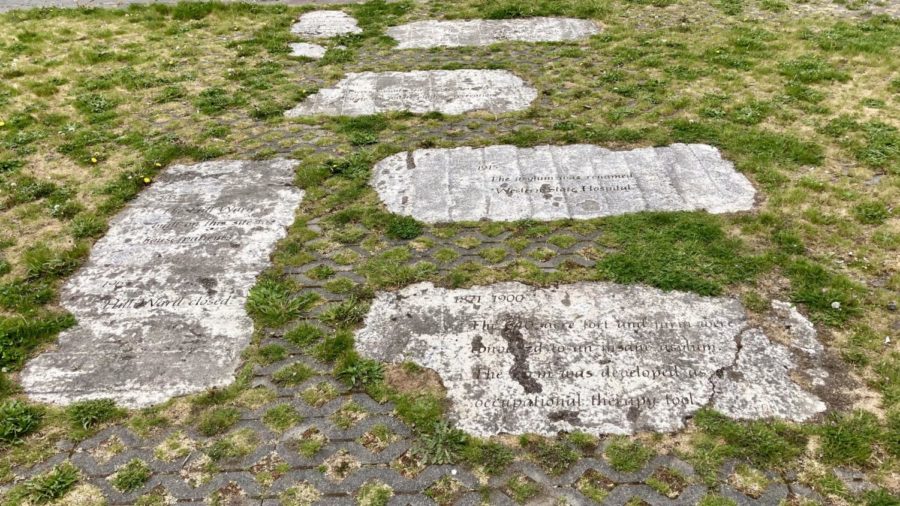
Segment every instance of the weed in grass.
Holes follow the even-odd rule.
[[[82,400],[72,404],[66,408],[66,414],[70,423],[74,427],[84,429],[89,429],[101,424],[109,422],[120,418],[124,416],[126,411],[118,407],[112,399]]]
[[[337,377],[353,388],[361,388],[378,383],[384,379],[384,366],[377,361],[368,359],[363,359],[353,354],[347,354],[336,368],[335,373]]]
[[[467,443],[469,437],[462,431],[455,428],[446,421],[439,421],[419,434],[419,440],[414,450],[417,455],[425,462],[430,465],[442,465],[455,463],[459,458]]]
[[[277,326],[282,325],[297,317],[305,310],[312,306],[319,298],[315,293],[307,292],[295,297],[293,284],[288,281],[271,278],[266,278],[255,285],[251,290],[246,303],[248,312],[262,324],[269,326]]]
[[[28,500],[28,503],[39,504],[49,503],[65,496],[74,486],[78,482],[79,476],[78,469],[70,463],[66,462],[55,467],[48,473],[33,478],[24,483],[21,489],[21,496],[18,491],[14,490],[11,495]]]
[[[230,407],[217,407],[209,410],[200,417],[197,427],[200,434],[209,437],[224,433],[237,423],[240,417],[240,413],[237,409]]]
[[[331,159],[326,161],[322,166],[325,172],[334,175],[338,175],[350,179],[364,179],[368,177],[372,158],[371,154],[367,152],[359,152],[342,159]]]
[[[19,400],[8,400],[0,404],[0,442],[7,443],[16,443],[39,427],[43,416],[43,411],[38,407],[29,405]]]
[[[119,468],[116,473],[109,479],[113,486],[122,493],[130,493],[142,487],[151,477],[151,469],[142,461],[138,459],[133,459],[123,466]]]
[[[354,325],[362,321],[368,312],[369,304],[359,300],[352,296],[343,302],[330,306],[321,313],[320,318],[323,322],[342,328]]]

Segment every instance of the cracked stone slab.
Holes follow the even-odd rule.
[[[749,180],[735,170],[733,163],[725,159],[716,148],[701,144],[675,144],[667,147],[641,148],[625,151],[613,151],[597,146],[596,145],[538,146],[529,148],[501,145],[479,148],[425,149],[394,154],[375,165],[371,182],[389,211],[430,223],[487,220],[495,221],[584,219],[644,211],[676,211],[705,210],[712,213],[725,213],[753,209],[756,192]]]
[[[295,56],[316,59],[320,59],[326,54],[326,48],[318,44],[306,43],[290,43],[291,52],[291,56]]]
[[[500,20],[461,20],[445,21],[429,20],[410,23],[389,28],[386,34],[398,41],[398,49],[446,47],[480,46],[509,41],[538,42],[557,42],[583,39],[600,32],[600,28],[594,21],[572,18],[537,17],[531,18]]]
[[[246,296],[260,272],[270,264],[269,257],[276,242],[284,236],[304,193],[292,185],[296,162],[285,160],[265,161],[218,161],[171,167],[112,221],[108,234],[96,243],[87,262],[61,289],[61,304],[77,318],[78,325],[60,334],[58,345],[27,363],[20,380],[27,394],[35,400],[63,405],[83,399],[111,398],[128,407],[144,407],[181,395],[227,385],[231,382],[242,351],[250,341],[253,325],[244,308]]]
[[[341,35],[362,33],[362,29],[358,25],[357,20],[343,11],[335,10],[319,10],[303,14],[291,28],[291,33],[302,36],[314,38],[328,38]]]
[[[639,431],[669,432],[683,428],[685,418],[706,405],[740,418],[776,417],[798,421],[808,419],[826,408],[824,404],[790,379],[792,364],[785,347],[772,342],[750,322],[739,300],[608,283],[580,283],[540,289],[519,283],[505,283],[461,289],[440,289],[429,283],[419,283],[395,292],[379,292],[356,339],[357,349],[365,356],[388,362],[412,361],[438,372],[451,403],[450,415],[460,428],[482,437],[499,434],[537,433],[547,435],[576,430],[598,433],[630,434]]]
[[[537,97],[537,91],[515,75],[505,70],[486,70],[465,69],[403,72],[377,72],[351,73],[332,88],[325,88],[310,96],[301,104],[285,113],[289,118],[319,114],[353,116],[366,115],[389,111],[407,111],[415,113],[440,112],[446,114],[458,114],[479,110],[501,113],[523,110]]]

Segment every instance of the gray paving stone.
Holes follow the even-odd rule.
[[[296,162],[285,160],[265,161],[219,161],[171,167],[111,222],[109,232],[94,245],[89,260],[61,289],[61,304],[75,315],[79,325],[60,334],[58,346],[28,362],[20,378],[26,394],[41,402],[65,404],[84,399],[109,398],[126,407],[145,407],[177,396],[231,384],[243,350],[250,341],[254,326],[243,305],[258,274],[270,264],[269,256],[276,242],[285,235],[304,193],[292,185]]]
[[[440,112],[446,114],[460,114],[472,111],[486,111],[499,113],[524,110],[537,96],[537,91],[515,75],[505,70],[482,70],[466,69],[401,72],[374,72],[352,73],[333,87],[321,89],[298,106],[284,113],[289,117],[297,117],[314,115],[349,116],[367,115],[390,111],[407,111],[415,113]]]
[[[432,283],[418,283],[394,292],[377,293],[363,327],[355,335],[359,353],[384,362],[399,363],[409,360],[438,373],[451,403],[448,415],[462,429],[479,436],[533,433],[547,435],[578,430],[594,433],[630,434],[637,431],[673,431],[682,428],[686,418],[707,404],[736,418],[779,418],[803,421],[825,410],[825,404],[793,381],[790,373],[799,367],[786,347],[773,342],[751,322],[739,300],[609,283],[579,283],[540,289],[519,283],[505,283],[461,289],[436,288]]]
[[[455,20],[447,21],[431,20],[419,21],[388,28],[387,34],[398,41],[397,49],[473,46],[480,46],[509,41],[540,42],[557,42],[583,39],[600,32],[600,27],[594,22],[589,20],[566,18],[535,17],[503,20]]]
[[[430,223],[488,220],[496,221],[584,219],[644,211],[671,211],[704,210],[714,213],[746,211],[753,208],[756,192],[751,183],[712,146],[697,144],[676,144],[668,147],[642,148],[626,151],[613,151],[594,145],[540,146],[529,148],[501,145],[478,148],[426,149],[395,154],[375,164],[371,183],[390,211]]]

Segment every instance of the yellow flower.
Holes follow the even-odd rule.
[[[5,122],[2,120],[0,120],[0,127],[1,127],[5,126]]]
[[[96,157],[92,157],[91,159],[91,163],[92,163],[96,164],[98,161]]]
[[[158,162],[156,162],[155,165],[157,167],[162,167],[162,164]]]
[[[143,180],[145,184],[147,184],[151,183],[151,178],[149,177],[144,177]]]

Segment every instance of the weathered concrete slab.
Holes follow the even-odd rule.
[[[516,282],[453,290],[422,283],[394,292],[378,294],[355,341],[361,354],[388,362],[412,361],[438,372],[452,404],[450,414],[459,427],[481,437],[507,433],[556,434],[559,430],[625,434],[641,431],[673,431],[683,427],[685,418],[707,405],[737,418],[777,417],[801,422],[825,410],[826,404],[791,380],[795,366],[788,348],[773,342],[749,321],[739,300],[607,283],[583,283],[536,289]]]
[[[287,117],[296,117],[316,114],[357,116],[389,111],[407,111],[415,113],[438,112],[449,114],[460,114],[471,111],[481,110],[499,113],[523,110],[537,97],[537,91],[509,71],[497,70],[439,70],[433,71],[351,73],[334,87],[320,90],[293,109],[286,112]]]
[[[361,33],[362,29],[358,25],[357,20],[343,11],[333,10],[318,10],[303,14],[291,28],[292,33],[302,36],[314,38],[327,38],[349,34]]]
[[[284,236],[304,193],[293,186],[294,161],[219,161],[170,168],[114,219],[107,235],[95,244],[88,263],[67,282],[61,292],[61,304],[75,315],[79,325],[60,334],[58,346],[32,360],[23,371],[21,380],[26,393],[35,400],[60,404],[91,398],[112,398],[125,406],[140,407],[164,401],[172,397],[231,383],[240,353],[250,341],[253,325],[244,308],[245,297],[260,272],[269,265],[269,256],[277,240]]]
[[[714,214],[749,210],[754,206],[755,190],[750,182],[713,147],[699,144],[676,144],[668,147],[643,148],[626,151],[612,151],[593,145],[545,146],[525,148],[503,145],[480,148],[428,149],[400,153],[384,159],[375,166],[372,184],[390,211],[430,223],[479,220],[512,221],[527,219],[550,220],[573,218],[583,219],[651,210],[664,211],[706,210]]]
[[[295,56],[316,59],[320,59],[326,54],[326,48],[318,44],[306,43],[290,43],[291,52],[291,56]]]
[[[542,42],[556,42],[583,39],[600,32],[600,28],[594,21],[569,18],[537,17],[531,18],[500,20],[461,20],[445,21],[431,20],[414,22],[389,28],[387,34],[398,41],[397,49],[474,46],[483,46],[507,41]]]

